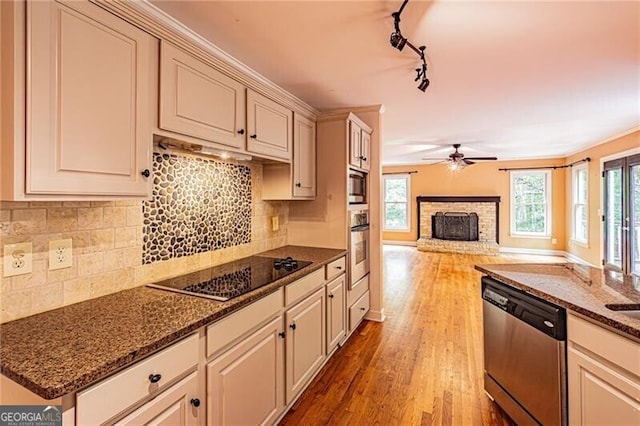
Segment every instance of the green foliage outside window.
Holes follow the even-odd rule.
[[[519,233],[547,235],[547,229],[548,208],[547,201],[547,174],[544,172],[533,172],[529,173],[517,173],[512,176],[512,201],[514,204],[513,214],[514,232]]]

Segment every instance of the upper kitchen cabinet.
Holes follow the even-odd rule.
[[[145,32],[88,1],[76,2],[47,1],[43,2],[2,2],[2,75],[2,179],[2,200],[46,199],[96,199],[130,197],[147,197],[150,193],[149,171],[151,162],[152,136],[151,122],[155,99],[157,40]]]
[[[316,194],[316,126],[314,122],[300,115],[296,114],[294,118],[294,135],[293,168],[293,197],[313,198]]]
[[[368,171],[370,168],[370,148],[371,134],[372,130],[364,123],[359,120],[355,117],[351,117],[349,124],[349,129],[350,133],[349,140],[349,166]]]
[[[245,86],[218,71],[210,65],[176,47],[169,43],[163,41],[161,45],[160,74],[160,105],[159,128],[242,150],[245,146]]]
[[[293,111],[264,96],[257,93],[249,89],[247,91],[247,130],[248,134],[247,145],[247,151],[256,154],[263,156],[271,157],[287,161],[291,160],[292,149]]]
[[[269,163],[263,165],[263,184],[262,199],[267,200],[315,199],[316,194],[316,122],[299,114],[295,113],[293,123],[293,164],[281,163]]]

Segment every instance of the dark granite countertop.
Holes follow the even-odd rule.
[[[587,317],[635,340],[640,340],[640,319],[606,308],[606,304],[637,304],[640,310],[640,278],[575,263],[560,263],[558,264],[496,264],[476,265],[475,269],[510,285]]]
[[[0,372],[4,375],[45,399],[53,399],[81,389],[166,346],[194,331],[316,270],[346,254],[345,250],[292,246],[259,253],[265,255],[283,257],[290,256],[313,263],[277,281],[231,300],[223,302],[146,287],[138,287],[6,323],[0,325]]]

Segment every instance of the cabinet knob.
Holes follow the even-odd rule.
[[[142,176],[146,178],[150,177],[151,173],[150,173],[149,169],[144,169],[141,173]]]
[[[239,129],[237,132],[238,134],[243,135],[245,132],[245,130],[243,129]]]
[[[293,330],[297,329],[296,328],[296,324],[295,323],[291,323],[289,327]]]
[[[299,182],[294,185],[297,187],[301,187],[301,183]]]
[[[156,383],[160,381],[162,377],[161,374],[150,374],[148,378],[151,383]]]
[[[282,338],[285,338],[286,337],[286,333],[284,331],[277,334]]]
[[[366,161],[367,161],[367,157],[361,157],[361,160]]]
[[[335,269],[340,270],[344,269],[341,267],[343,266],[335,266]]]
[[[331,299],[335,298],[333,297],[335,296],[331,293],[327,295],[329,296],[328,297]]]
[[[362,311],[366,311],[366,308],[365,307],[361,307],[360,310]]]
[[[196,408],[200,406],[200,400],[197,398],[192,398],[190,401],[191,404]]]
[[[250,135],[250,138],[255,139],[257,138],[257,134],[254,134]]]

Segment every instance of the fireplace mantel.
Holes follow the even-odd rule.
[[[417,233],[416,240],[420,238],[421,221],[420,206],[421,202],[432,202],[451,203],[462,202],[471,203],[475,202],[480,203],[495,203],[496,209],[495,208],[496,216],[496,243],[499,243],[499,210],[500,196],[416,196],[417,212]]]

